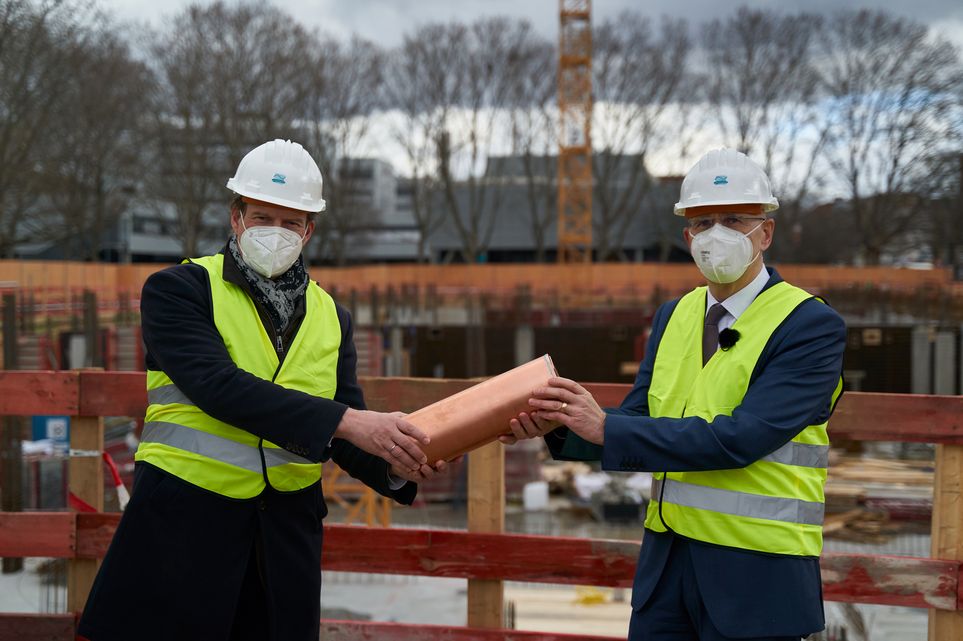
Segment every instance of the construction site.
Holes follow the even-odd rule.
[[[369,188],[377,201],[379,160],[354,165],[369,183],[349,183],[338,164],[320,159],[326,197],[354,217],[356,225],[267,198],[244,202],[313,213],[303,262],[309,276],[348,316],[364,410],[417,415],[547,356],[550,372],[579,383],[609,416],[662,371],[649,338],[669,331],[659,312],[712,280],[688,245],[699,235],[687,221],[683,168],[650,173],[651,149],[599,147],[609,133],[598,113],[615,103],[598,68],[617,20],[593,25],[601,0],[559,0],[547,98],[553,126],[547,147],[487,157],[491,165],[526,167],[513,178],[493,171],[446,184],[458,163],[446,126],[427,135],[437,177],[419,179],[419,167],[390,184],[393,212],[380,219],[349,196]],[[766,164],[781,205],[752,212],[777,220],[778,234],[764,263],[788,283],[827,303],[846,324],[840,386],[829,403],[828,440],[822,463],[784,466],[819,468],[821,554],[789,553],[818,559],[825,627],[807,637],[812,641],[963,641],[963,146],[942,151],[927,176],[949,182],[919,184],[913,203],[907,187],[815,202],[812,185],[776,181],[777,167]],[[64,242],[0,234],[0,558],[0,641],[101,641],[77,632],[82,613],[134,489],[136,454],[157,438],[150,433],[160,373],[145,322],[151,277],[186,257],[229,252],[242,233],[227,228],[227,197],[192,222],[213,233],[186,237],[179,202],[159,218],[141,202],[148,188],[127,184],[101,194],[127,198],[113,234],[81,258]],[[668,472],[607,470],[603,461],[561,455],[547,434],[513,443],[461,434],[468,445],[449,457],[448,469],[418,483],[412,505],[401,505],[329,460],[317,472],[326,509],[321,565],[320,640],[632,641],[637,562],[654,505],[661,520]],[[519,240],[525,217],[520,210],[471,220],[467,227],[491,225],[486,241],[465,231],[471,208],[486,199],[477,184],[522,185],[525,171],[534,220],[537,182],[548,195],[546,224],[529,240]],[[617,202],[637,201],[623,225],[611,215],[605,164],[614,157]],[[189,117],[172,138],[177,151],[193,145]],[[886,227],[872,216],[901,219],[886,241],[865,239]],[[452,218],[422,225],[422,208],[436,205]],[[637,159],[648,191],[636,193],[628,159]],[[250,147],[234,149],[233,141],[217,151],[233,166]],[[959,144],[962,105],[957,97],[948,117]],[[744,25],[770,18],[743,7],[733,20]],[[719,335],[701,366],[733,347]],[[30,15],[33,3],[10,0],[9,16]],[[855,253],[827,253],[864,231]],[[272,491],[265,447],[255,439],[263,477]],[[713,34],[725,26],[717,21],[703,31],[710,66]],[[277,338],[276,379],[285,361],[281,332],[265,333]],[[730,139],[740,152],[764,154],[743,139]],[[705,215],[735,217],[728,202]],[[542,161],[542,179],[532,181],[532,158]],[[520,193],[503,197],[511,208],[526,200]],[[866,228],[836,226],[848,215]],[[218,293],[208,284],[212,322]],[[725,547],[712,533],[693,539]],[[214,2],[206,11],[244,11]],[[151,232],[136,221],[162,221]],[[403,200],[412,220],[400,224]],[[215,326],[229,345],[227,323]],[[634,98],[652,109],[652,96]]]

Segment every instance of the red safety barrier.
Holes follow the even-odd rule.
[[[963,475],[963,397],[846,393],[829,428],[833,438],[938,442],[933,524],[935,550],[942,559],[828,553],[821,559],[825,599],[930,608],[933,639],[963,638],[955,632],[963,629],[960,576],[963,554],[963,519],[959,480]],[[323,569],[477,579],[491,581],[511,580],[605,586],[630,586],[639,544],[633,542],[536,536],[393,528],[388,536],[384,530],[334,525],[326,527]],[[144,373],[83,372],[0,372],[0,415],[65,414],[75,416],[76,438],[95,436],[83,448],[96,441],[98,424],[102,446],[102,415],[142,415],[146,405]],[[77,575],[90,579],[114,532],[120,514],[90,513],[0,513],[0,556],[37,556],[69,558]],[[324,638],[351,641],[366,639],[451,639],[558,641],[585,637],[503,630],[358,622],[324,621]],[[370,407],[411,411],[473,384],[469,380],[362,378]],[[0,614],[0,638],[71,640],[72,616]],[[589,388],[603,405],[616,405],[630,388],[626,385],[590,384]],[[71,473],[83,463],[101,480],[100,458],[88,457],[91,461],[71,459]],[[85,490],[97,505],[95,482]],[[71,608],[77,612],[84,599],[76,597]],[[83,581],[75,581],[76,590],[84,590]]]

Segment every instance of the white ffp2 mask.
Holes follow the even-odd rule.
[[[748,236],[760,227],[762,222],[746,234],[717,223],[710,229],[693,236],[690,247],[693,258],[703,275],[712,283],[727,284],[739,279],[755,259],[752,250],[752,244]]]
[[[244,229],[239,239],[242,258],[259,274],[272,279],[288,270],[297,260],[301,253],[303,237],[295,232],[285,228],[276,226],[257,226],[250,228],[245,228],[242,217],[241,222]]]

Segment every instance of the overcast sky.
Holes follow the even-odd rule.
[[[552,38],[557,37],[558,15],[558,0],[286,0],[273,3],[306,25],[319,28],[334,35],[355,33],[384,45],[398,45],[403,33],[427,22],[458,19],[467,22],[481,16],[506,15],[527,19],[543,34]],[[744,4],[756,8],[769,7],[787,12],[806,11],[830,12],[840,8],[880,8],[924,22],[948,37],[959,47],[963,47],[963,0],[868,0],[861,2],[837,0],[747,0]],[[593,0],[593,21],[601,21],[615,16],[622,10],[644,8],[650,16],[667,15],[688,18],[692,23],[732,14],[735,3],[712,0]],[[176,13],[190,4],[191,0],[99,0],[101,5],[123,21],[146,22],[158,26],[164,17]],[[207,0],[195,0],[206,5]]]

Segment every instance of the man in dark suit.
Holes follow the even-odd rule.
[[[601,459],[603,470],[654,472],[653,488],[633,591],[629,641],[795,640],[825,628],[819,567],[828,448],[826,425],[842,389],[841,375],[846,333],[843,320],[825,302],[783,281],[776,271],[763,265],[762,254],[772,243],[775,221],[766,215],[778,207],[765,173],[742,153],[724,149],[709,152],[687,174],[674,212],[689,219],[684,235],[707,284],[659,308],[634,387],[618,409],[602,410],[587,391],[572,380],[557,378],[533,392],[532,411],[510,422],[514,435],[504,441],[544,435],[555,458],[572,460]]]

